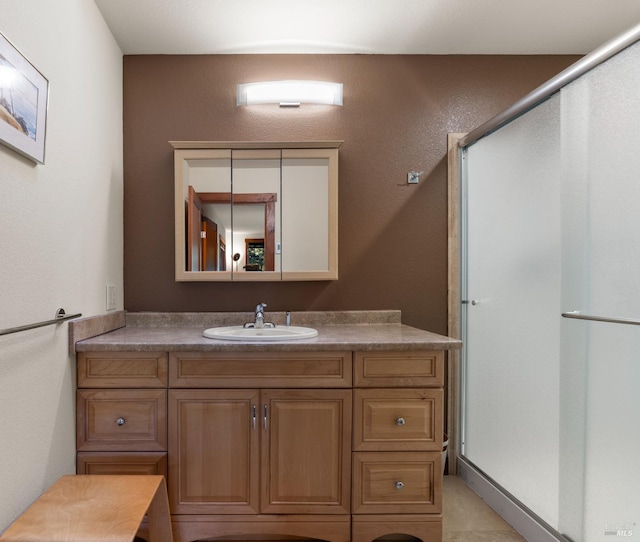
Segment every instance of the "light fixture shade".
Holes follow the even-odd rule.
[[[315,81],[286,80],[282,81],[273,81],[237,84],[237,106],[244,105],[277,103],[283,106],[297,106],[303,103],[338,105],[343,105],[343,87],[342,83]]]

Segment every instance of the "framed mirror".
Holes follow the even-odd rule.
[[[337,280],[337,153],[340,142],[327,142],[284,143],[204,142],[173,142],[175,175],[175,261],[176,281],[231,281],[316,280]]]

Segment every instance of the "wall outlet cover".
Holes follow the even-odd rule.
[[[116,309],[116,285],[106,285],[106,309],[107,311]]]

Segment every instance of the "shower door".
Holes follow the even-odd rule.
[[[463,150],[465,209],[463,255],[463,292],[466,327],[463,372],[462,457],[543,525],[575,542],[611,541],[611,536],[640,537],[640,324],[640,260],[640,46],[633,45],[575,80],[532,109]]]
[[[640,54],[640,45],[635,44],[562,90],[563,148],[563,176],[562,305],[565,316],[561,322],[560,529],[576,540],[592,541],[611,540],[611,536],[640,538],[640,324],[640,252]]]
[[[467,323],[464,341],[465,374],[464,415],[462,455],[548,523],[557,526],[559,453],[559,376],[561,255],[560,246],[560,188],[558,167],[560,158],[559,98],[555,97],[467,149],[466,155],[467,185],[464,191],[468,204],[466,231]]]

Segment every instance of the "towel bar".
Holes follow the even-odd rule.
[[[37,328],[59,323],[68,320],[80,317],[83,314],[79,313],[70,315],[66,315],[64,308],[60,308],[56,311],[54,319],[44,321],[0,330],[0,335],[6,335],[23,331]]]

